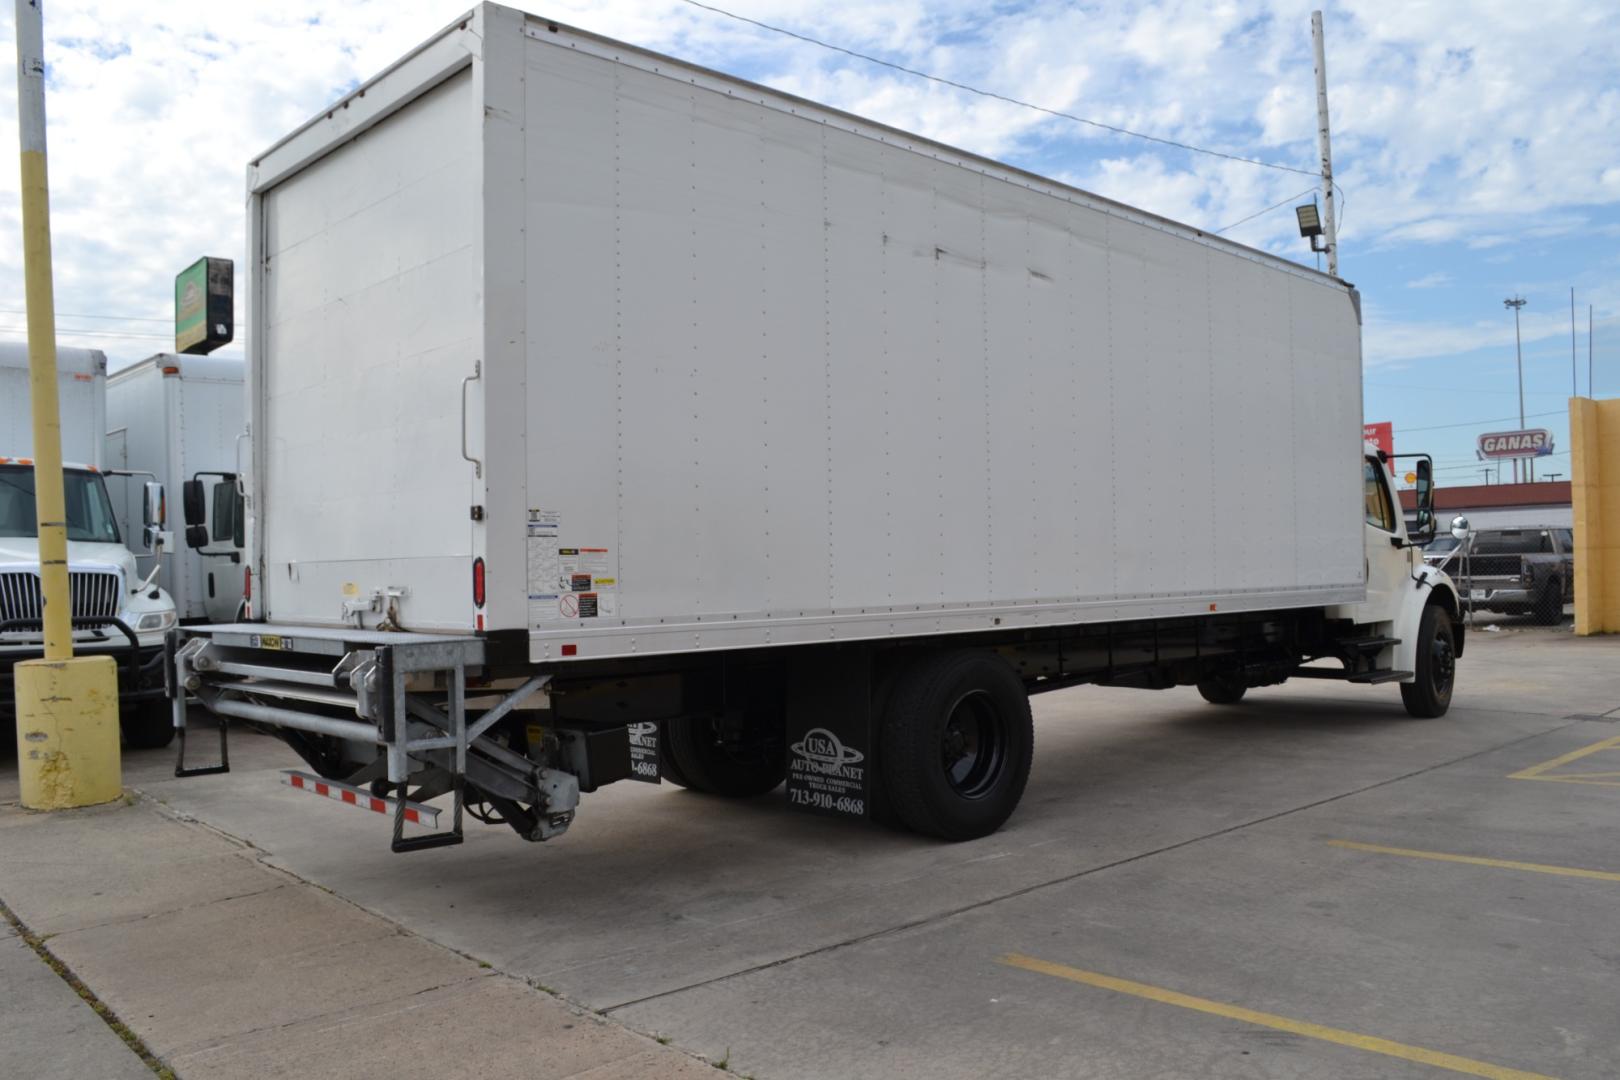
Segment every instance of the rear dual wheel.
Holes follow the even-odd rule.
[[[781,784],[786,775],[785,734],[782,724],[765,717],[738,720],[714,716],[691,716],[662,721],[659,726],[659,761],[661,778],[691,790],[730,797],[746,798],[766,794]]]
[[[1026,787],[1033,751],[1033,725],[1027,694],[1019,675],[1000,657],[988,651],[960,650],[918,657],[896,676],[884,709],[879,751],[880,780],[887,805],[899,822],[916,832],[954,841],[974,839],[993,833],[1012,815]]]

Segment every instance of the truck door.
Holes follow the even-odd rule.
[[[1364,458],[1363,482],[1365,517],[1364,533],[1367,568],[1367,598],[1363,622],[1384,622],[1396,619],[1400,601],[1400,589],[1409,577],[1409,552],[1395,542],[1403,537],[1385,466],[1372,455]]]

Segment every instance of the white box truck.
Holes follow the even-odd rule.
[[[166,745],[174,735],[164,684],[164,633],[176,624],[175,605],[166,591],[138,571],[129,532],[121,528],[108,494],[103,449],[107,413],[105,356],[100,350],[59,348],[57,362],[74,648],[76,653],[106,653],[117,657],[121,728],[128,744],[148,748]],[[0,719],[15,720],[13,664],[43,655],[43,609],[34,482],[32,420],[27,347],[19,343],[0,344]],[[141,486],[141,544],[149,549],[164,537],[165,496],[160,484]]]
[[[112,373],[107,380],[106,460],[112,468],[139,473],[165,485],[165,490],[183,493],[184,542],[160,553],[137,554],[138,572],[149,575],[154,565],[161,565],[157,580],[174,599],[180,622],[231,622],[240,618],[244,583],[242,522],[237,512],[237,455],[245,438],[242,360],[233,358],[165,353],[155,355]],[[142,485],[133,478],[110,484],[116,515],[125,535],[133,535],[141,510]]]
[[[991,833],[1019,803],[1033,752],[1028,694],[1086,683],[1157,688],[1192,684],[1218,704],[1296,676],[1400,683],[1408,710],[1429,717],[1445,711],[1463,638],[1455,590],[1412,546],[1433,533],[1428,460],[1418,461],[1424,528],[1408,536],[1378,457],[1361,440],[1359,296],[1342,280],[945,145],[511,9],[483,4],[252,161],[249,173],[250,620],[175,634],[175,724],[187,692],[220,715],[274,726],[311,766],[286,782],[392,814],[396,850],[457,841],[463,809],[539,840],[566,829],[584,792],[625,777],[747,797],[782,787],[795,807],[886,820],[958,840]],[[435,821],[431,798],[448,795],[454,823],[418,837],[405,825]]]

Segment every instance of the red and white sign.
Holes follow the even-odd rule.
[[[1394,453],[1393,442],[1393,422],[1384,422],[1364,423],[1363,432],[1364,442],[1372,444],[1384,452],[1389,459],[1388,466],[1392,476],[1395,468],[1393,458]]]
[[[1482,459],[1500,459],[1525,458],[1550,455],[1553,451],[1553,437],[1546,429],[1527,429],[1522,430],[1482,434],[1478,440],[1478,456]]]

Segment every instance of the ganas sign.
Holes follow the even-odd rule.
[[[1483,459],[1521,458],[1552,455],[1554,443],[1551,434],[1543,428],[1483,434],[1478,438],[1478,458]]]

